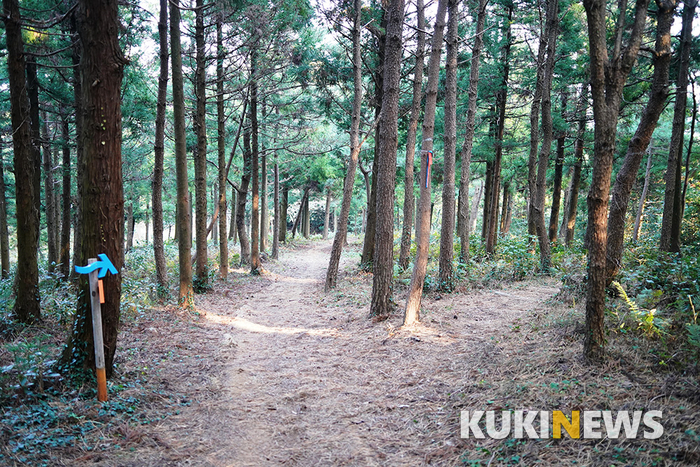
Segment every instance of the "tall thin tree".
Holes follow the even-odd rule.
[[[471,217],[469,202],[469,187],[471,175],[471,163],[476,117],[480,59],[483,46],[483,39],[485,23],[487,0],[479,0],[476,21],[476,29],[472,51],[468,92],[467,116],[465,124],[465,132],[463,144],[460,152],[461,164],[458,210],[458,234],[461,244],[460,254],[459,258],[462,263],[469,264],[469,238],[471,226]]]
[[[353,39],[353,71],[354,91],[351,118],[350,141],[350,155],[348,161],[347,170],[344,182],[340,217],[338,221],[338,228],[335,232],[333,244],[325,281],[325,290],[328,291],[336,286],[340,259],[347,235],[349,213],[352,200],[352,194],[361,145],[360,140],[360,124],[362,97],[362,70],[360,37],[362,24],[361,16],[362,12],[362,0],[354,0],[354,15],[352,35]],[[286,201],[283,206],[285,214],[280,221],[286,226]],[[286,231],[286,227],[281,227],[279,236],[283,238],[281,232]]]
[[[95,258],[99,252],[106,254],[119,272],[122,268],[124,243],[124,203],[121,148],[122,140],[121,87],[124,67],[127,62],[122,53],[119,42],[119,27],[118,0],[80,0],[78,4],[78,30],[82,45],[82,56],[80,70],[82,82],[92,84],[83,87],[84,126],[80,141],[84,151],[84,166],[81,202],[82,206],[83,235],[81,245],[81,265],[87,264],[89,258]],[[79,283],[78,304],[70,341],[63,354],[63,361],[73,366],[94,368],[93,333],[91,314],[91,296],[86,275],[81,275]],[[104,302],[101,307],[105,356],[105,367],[108,378],[112,373],[120,319],[121,273],[104,277]]]
[[[587,18],[590,55],[591,90],[595,128],[594,158],[592,178],[587,200],[588,208],[588,274],[586,304],[586,322],[584,340],[584,355],[591,360],[598,360],[604,357],[605,335],[604,319],[605,305],[607,236],[607,219],[611,178],[618,119],[623,90],[628,76],[636,61],[644,31],[649,0],[636,0],[632,25],[628,28],[625,7],[619,11],[616,29],[612,35],[615,40],[611,54],[607,47],[608,30],[607,5],[606,0],[583,0]],[[623,49],[623,37],[627,37],[627,42]]]
[[[156,271],[156,278],[158,289],[158,295],[162,297],[166,294],[168,286],[163,234],[164,230],[162,195],[163,188],[164,156],[165,124],[169,57],[167,29],[168,15],[168,0],[160,0],[160,8],[158,28],[159,38],[159,57],[160,67],[158,83],[155,130],[153,177],[152,186],[153,236],[154,255]]]
[[[405,7],[405,0],[392,0],[388,7],[385,49],[383,94],[381,120],[379,125],[382,130],[378,136],[380,140],[377,167],[376,223],[373,286],[370,315],[379,318],[388,317],[392,310],[393,254],[394,225],[393,221],[397,147],[398,143],[398,118],[402,52],[403,26]]]
[[[195,87],[196,105],[194,127],[197,139],[197,147],[194,155],[195,189],[195,214],[196,274],[198,288],[206,289],[208,282],[207,201],[207,143],[206,120],[206,61],[204,17],[206,12],[203,0],[196,0],[195,17],[195,44],[196,52]]]
[[[425,28],[425,9],[423,0],[417,0],[416,4],[417,22],[417,42],[413,81],[413,94],[409,122],[406,139],[406,150],[404,188],[403,224],[398,265],[400,269],[404,270],[409,266],[409,261],[415,201],[414,188],[414,165],[417,130],[421,111],[422,89],[426,37]]]
[[[223,12],[218,12],[216,19],[217,61],[216,67],[217,77],[216,83],[217,87],[217,141],[218,159],[219,219],[219,276],[223,279],[227,278],[229,270],[228,264],[229,258],[228,251],[227,218],[226,214],[227,210],[226,188],[226,184],[228,176],[228,166],[225,167],[225,135],[224,82],[224,63],[225,51],[223,41]]]
[[[667,251],[680,252],[680,235],[682,211],[682,158],[687,102],[688,74],[690,55],[692,44],[692,25],[698,0],[686,0],[682,16],[681,39],[680,43],[678,72],[676,84],[676,94],[672,127],[672,132],[666,171],[664,179],[665,183],[664,209],[662,219],[660,242],[660,250]]]
[[[179,0],[170,0],[170,36],[172,64],[173,114],[174,126],[175,156],[177,187],[177,228],[179,263],[179,287],[178,302],[180,306],[187,307],[193,306],[193,288],[191,254],[191,228],[189,198],[187,157],[186,150],[185,118],[184,97],[184,85],[182,69],[182,53],[180,29],[180,16]]]
[[[429,171],[429,164],[432,160],[433,141],[440,63],[447,5],[447,0],[439,0],[431,46],[431,53],[428,66],[428,77],[422,134],[420,195],[416,223],[416,256],[405,309],[404,326],[411,325],[418,321],[423,288],[427,268],[430,231],[431,189],[431,179]]]
[[[3,0],[3,18],[6,30],[7,61],[9,82],[16,196],[17,242],[17,268],[15,284],[16,299],[13,311],[14,318],[23,323],[30,323],[40,319],[40,301],[38,283],[38,260],[37,256],[38,236],[38,220],[35,205],[35,160],[31,149],[32,139],[29,118],[29,100],[25,83],[26,65],[19,4],[18,0]]]
[[[623,250],[627,210],[633,185],[636,180],[640,165],[651,139],[659,118],[665,106],[668,95],[668,82],[671,57],[671,29],[677,0],[656,0],[657,9],[656,42],[653,58],[654,68],[654,73],[648,102],[642,113],[641,118],[634,135],[630,141],[623,164],[618,173],[612,189],[610,208],[608,219],[608,239],[606,259],[607,263],[607,280],[611,282],[620,270]]]

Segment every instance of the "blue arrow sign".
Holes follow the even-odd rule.
[[[75,266],[76,272],[80,274],[88,274],[96,269],[100,269],[97,277],[101,278],[105,277],[108,271],[114,274],[118,273],[114,265],[109,259],[106,254],[99,254],[98,256],[101,261],[97,261],[87,266]]]

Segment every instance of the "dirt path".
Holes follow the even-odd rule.
[[[192,404],[157,426],[156,446],[137,450],[119,461],[119,465],[260,466],[265,465],[384,465],[459,464],[459,413],[481,372],[479,362],[495,359],[508,349],[498,346],[499,335],[518,331],[518,318],[543,308],[543,302],[557,291],[554,282],[523,282],[501,290],[425,297],[421,325],[411,330],[400,330],[401,315],[379,324],[367,320],[371,275],[344,276],[337,292],[323,294],[322,283],[329,255],[330,241],[287,252],[280,263],[267,263],[268,273],[259,278],[251,278],[224,291],[198,297],[197,308],[202,317],[189,335],[165,337],[191,359],[178,379],[169,383],[189,397]],[[358,263],[355,252],[344,256],[345,268]],[[202,344],[209,349],[209,355],[192,354],[202,351]],[[197,347],[191,339],[202,339]],[[396,292],[402,302],[403,292]]]

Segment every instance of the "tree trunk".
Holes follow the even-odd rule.
[[[304,209],[303,214],[304,212],[303,223],[303,236],[308,239],[310,236],[310,200],[308,196],[304,205]]]
[[[562,180],[563,176],[564,148],[566,137],[566,130],[561,130],[557,139],[557,145],[553,186],[552,195],[552,203],[549,222],[549,231],[548,235],[550,243],[557,241],[557,230],[559,223],[559,215],[561,203]],[[563,90],[561,98],[561,113],[562,121],[565,121],[568,96],[567,92]]]
[[[280,211],[279,239],[280,242],[286,243],[287,231],[288,201],[289,189],[288,185],[285,184],[282,188],[281,196]]]
[[[5,279],[9,278],[10,265],[9,236],[7,221],[7,209],[6,188],[4,176],[4,151],[0,147],[0,266],[2,278]]]
[[[295,236],[298,227],[303,236],[304,223],[304,209],[307,198],[311,187],[307,185],[304,189],[302,196],[300,200],[299,210],[295,219],[292,226],[292,238],[296,237]]]
[[[354,92],[351,118],[350,141],[350,155],[343,187],[340,218],[336,229],[324,286],[326,292],[336,286],[338,269],[342,250],[345,244],[348,230],[348,221],[352,198],[352,194],[359,157],[360,148],[359,131],[362,97],[362,76],[360,35],[362,26],[361,13],[361,0],[354,0],[354,17],[352,34],[353,40],[353,72]],[[284,215],[283,220],[286,226],[286,200],[284,205]]]
[[[420,320],[419,312],[424,282],[427,268],[429,243],[430,239],[431,177],[427,176],[428,162],[428,156],[432,155],[436,105],[439,76],[440,60],[447,5],[447,0],[439,0],[438,4],[428,69],[428,78],[422,134],[421,165],[421,172],[419,206],[416,222],[417,229],[416,238],[417,252],[405,309],[404,326],[409,326]]]
[[[689,182],[690,170],[690,161],[692,153],[695,136],[695,130],[698,113],[697,97],[695,91],[695,81],[691,80],[691,96],[693,104],[693,108],[691,112],[691,122],[689,138],[685,162],[685,172],[681,200],[681,219],[684,217],[685,207],[686,194]]]
[[[235,244],[237,240],[236,217],[237,205],[236,188],[232,186],[231,191],[231,213],[229,235],[229,239]]]
[[[83,130],[83,117],[82,86],[79,69],[81,53],[81,45],[78,37],[76,21],[76,14],[71,15],[71,39],[73,43],[71,58],[73,67],[74,108],[75,112],[76,154],[76,173],[77,195],[74,203],[76,210],[76,214],[74,218],[73,251],[73,265],[79,265],[80,257],[80,246],[82,242],[82,204],[80,198],[82,192],[83,168],[83,148],[80,143]],[[78,275],[74,268],[71,271],[71,277],[77,281]]]
[[[379,132],[377,132],[375,147],[375,156],[372,165],[371,188],[369,192],[369,196],[366,211],[364,234],[363,249],[360,262],[361,268],[367,271],[372,271],[373,266],[376,232],[376,191],[377,169],[377,155],[379,151]],[[378,119],[382,113],[379,110],[375,113]],[[365,177],[367,180],[367,173]]]
[[[43,118],[43,135],[42,139],[43,153],[44,188],[45,200],[45,212],[47,231],[48,263],[48,272],[53,273],[59,260],[58,255],[57,235],[56,206],[54,191],[53,164],[53,159],[51,145],[49,142],[48,125],[46,113],[44,111]]]
[[[126,63],[119,45],[119,29],[118,4],[116,0],[98,2],[83,0],[78,3],[78,30],[83,49],[80,70],[81,78],[84,83],[98,83],[83,87],[84,126],[80,141],[84,151],[84,166],[81,202],[83,227],[80,265],[88,265],[88,259],[96,257],[98,253],[105,253],[120,273],[122,268],[124,240],[124,208],[121,147],[122,141],[121,87],[124,67]],[[91,310],[91,296],[86,275],[80,275],[77,310],[71,339],[63,355],[63,361],[73,367],[95,368]],[[106,372],[108,379],[112,373],[120,318],[121,274],[104,276],[103,283],[105,301],[101,306]]]
[[[160,10],[158,27],[159,37],[159,61],[160,69],[158,83],[155,130],[154,157],[152,192],[153,234],[154,255],[156,272],[157,293],[160,298],[166,298],[168,289],[167,272],[163,235],[164,229],[162,196],[163,188],[164,160],[164,137],[167,94],[168,68],[168,49],[167,26],[168,19],[167,6],[167,0],[160,0]]]
[[[482,181],[479,185],[479,187],[475,194],[472,204],[470,218],[469,217],[470,226],[470,230],[473,231],[476,227],[477,217],[479,205],[484,189],[484,182]]]
[[[131,203],[127,207],[126,217],[127,231],[126,252],[132,251],[133,247],[133,242],[135,222],[134,218],[133,209],[133,202],[129,202]]]
[[[266,154],[261,155],[260,194],[260,252],[266,252],[268,248],[269,220],[267,185],[267,158]]]
[[[250,265],[250,244],[245,227],[245,214],[248,190],[251,178],[252,153],[250,139],[250,128],[246,127],[243,133],[243,156],[244,166],[237,198],[236,219],[236,225],[240,246],[240,261],[241,265]]]
[[[657,14],[656,48],[654,56],[654,75],[648,103],[643,112],[635,134],[629,144],[623,164],[618,173],[612,189],[612,194],[608,218],[607,235],[608,240],[606,257],[607,265],[607,279],[608,285],[620,271],[622,257],[624,246],[624,239],[627,209],[632,188],[636,180],[642,158],[647,149],[668,96],[668,82],[671,54],[671,29],[677,0],[657,0],[658,9]]]
[[[328,229],[330,221],[330,209],[332,197],[332,192],[330,186],[327,187],[325,209],[324,222],[322,234],[322,238],[325,240],[328,236]]]
[[[508,218],[508,213],[511,202],[512,196],[510,192],[510,181],[506,180],[503,184],[503,201],[501,210],[500,223],[499,230],[500,228],[501,235],[505,235]]]
[[[455,213],[456,131],[457,116],[456,112],[457,94],[457,68],[459,39],[458,32],[459,0],[448,0],[448,19],[446,41],[446,72],[444,106],[444,157],[441,228],[439,260],[439,289],[443,291],[452,291],[454,287],[454,270],[453,266],[454,248]]]
[[[62,179],[61,212],[62,216],[59,252],[60,271],[61,275],[65,280],[70,276],[70,244],[71,222],[71,167],[69,137],[69,124],[65,109],[61,108],[62,153]],[[0,219],[0,224],[4,224],[5,220]]]
[[[29,101],[29,118],[31,125],[31,144],[30,148],[34,167],[33,177],[34,201],[34,209],[36,210],[37,222],[35,227],[37,231],[37,239],[41,238],[40,232],[41,226],[41,174],[42,158],[41,154],[40,115],[38,95],[39,87],[37,72],[36,58],[32,55],[28,55],[26,61],[26,85]]]
[[[567,210],[565,215],[566,227],[564,236],[566,246],[571,247],[573,243],[574,237],[581,178],[584,148],[584,138],[586,127],[586,117],[588,101],[588,82],[582,86],[578,111],[579,115],[578,128],[577,135],[574,146],[574,156],[575,160],[572,172],[570,194],[567,203]]]
[[[17,249],[17,267],[14,291],[16,297],[13,313],[15,319],[24,323],[30,323],[40,319],[40,301],[38,285],[38,269],[37,248],[38,244],[37,213],[35,206],[35,158],[31,148],[32,138],[29,120],[29,103],[25,78],[25,60],[19,4],[17,0],[3,0],[4,19],[6,31],[7,61],[11,112],[11,132],[13,141],[15,185],[16,189]]]
[[[374,156],[372,166],[371,189],[367,204],[367,209],[365,233],[362,253],[360,264],[364,270],[369,271],[373,269],[377,219],[375,210],[377,203],[377,183],[378,161],[380,148],[381,120],[381,116],[383,100],[383,91],[385,54],[386,38],[387,16],[387,9],[383,6],[390,4],[387,2],[382,5],[380,28],[371,28],[376,38],[377,63],[376,70],[374,75],[375,93],[374,97],[375,113],[375,118],[378,122],[375,137]]]
[[[476,213],[470,214],[469,197],[469,190],[471,174],[471,162],[476,119],[480,58],[483,45],[483,36],[488,0],[479,0],[476,22],[476,31],[472,50],[468,94],[467,119],[465,125],[465,135],[460,155],[461,161],[461,167],[459,195],[459,212],[458,233],[461,243],[459,260],[465,264],[469,264],[469,239],[472,221],[476,217]]]
[[[396,174],[396,163],[398,140],[398,121],[402,50],[402,34],[405,6],[405,0],[392,0],[388,8],[385,47],[383,94],[381,121],[379,125],[382,130],[379,135],[379,151],[377,163],[376,228],[372,297],[370,315],[380,319],[388,318],[392,310],[393,258],[393,241],[394,225],[393,221]]]
[[[503,68],[500,86],[496,94],[495,148],[490,195],[484,202],[489,204],[488,215],[488,222],[486,226],[486,252],[489,256],[494,253],[497,241],[498,229],[498,218],[499,204],[504,133],[510,65],[509,64],[511,47],[513,42],[511,25],[514,7],[512,3],[507,4],[507,16],[505,36],[505,42],[501,51],[501,61]]]
[[[420,117],[422,94],[422,86],[424,67],[425,43],[425,17],[423,0],[417,0],[416,10],[417,14],[417,38],[416,61],[414,69],[413,88],[413,94],[410,117],[407,133],[405,168],[403,219],[403,226],[398,264],[401,271],[405,270],[409,265],[412,228],[413,224],[415,198],[414,193],[414,161],[418,122]]]
[[[257,71],[257,52],[254,48],[251,52],[250,62],[251,60],[250,101],[251,135],[252,151],[251,155],[252,161],[251,166],[252,188],[251,211],[251,274],[258,274],[263,271],[260,259],[260,232],[259,179],[259,168],[258,119],[257,112],[258,94]]]
[[[487,233],[490,220],[490,212],[491,206],[490,201],[492,197],[493,183],[493,162],[487,160],[486,165],[484,182],[484,201],[482,219],[482,240],[486,241]],[[495,125],[492,121],[491,128],[494,130]],[[495,135],[494,131],[490,132],[491,135]]]
[[[540,111],[542,100],[547,42],[546,21],[544,27],[540,32],[537,60],[535,64],[536,68],[536,79],[530,111],[530,141],[528,161],[528,190],[529,194],[528,215],[528,234],[531,238],[537,235],[535,205],[537,186],[537,175],[538,153]]]
[[[217,134],[218,166],[218,178],[219,236],[219,277],[226,280],[229,272],[229,268],[227,224],[227,211],[226,184],[228,176],[228,167],[224,167],[225,163],[225,125],[224,92],[224,72],[223,63],[225,55],[225,51],[223,43],[223,13],[219,12],[216,18],[217,58],[216,70],[217,74]]]
[[[280,204],[279,181],[279,168],[276,155],[275,154],[274,175],[274,193],[273,204],[274,208],[273,223],[273,238],[271,255],[274,260],[279,258],[280,225]]]
[[[175,156],[177,187],[177,228],[179,263],[179,287],[178,304],[182,307],[193,307],[193,287],[191,257],[191,219],[189,197],[185,125],[184,88],[182,69],[182,55],[180,31],[180,17],[179,0],[172,0],[170,4],[170,29],[172,72],[174,134],[175,144]]]
[[[639,204],[636,216],[635,221],[633,232],[633,242],[637,242],[639,237],[639,233],[645,204],[650,184],[650,173],[652,165],[652,156],[651,143],[647,150],[648,154],[646,169],[645,174],[645,180],[642,192],[640,196]]]
[[[204,0],[196,0],[195,19],[195,43],[196,51],[195,86],[196,106],[194,122],[194,128],[197,140],[196,150],[194,154],[195,188],[196,210],[195,208],[196,271],[197,285],[199,290],[205,290],[208,285],[208,249],[207,216],[208,212],[207,205],[208,198],[207,189],[207,145],[206,122],[206,59],[204,21]]]
[[[608,56],[607,43],[606,1],[602,0],[583,0],[587,18],[590,54],[591,93],[593,98],[593,110],[595,126],[593,174],[587,200],[588,208],[588,273],[586,307],[586,323],[584,341],[584,354],[588,359],[599,360],[604,357],[605,335],[604,321],[605,307],[607,233],[607,212],[619,109],[626,80],[637,58],[646,21],[646,14],[649,0],[636,0],[633,24],[627,35],[628,43],[624,49],[616,45],[612,57]],[[617,31],[620,44],[623,28],[619,27]],[[624,15],[621,15],[619,23],[625,25]]]
[[[545,67],[542,76],[542,139],[537,166],[536,188],[533,209],[534,219],[540,251],[540,268],[542,273],[548,274],[550,270],[551,256],[550,243],[544,215],[546,191],[546,176],[553,138],[553,123],[551,107],[551,89],[554,71],[556,44],[559,20],[558,15],[558,0],[547,0],[547,17],[545,31],[547,48],[546,53]]]
[[[680,233],[682,208],[681,203],[682,188],[681,181],[683,142],[684,136],[687,101],[688,72],[692,42],[692,25],[697,1],[686,1],[683,9],[678,72],[676,84],[676,94],[672,127],[672,133],[665,179],[666,183],[660,242],[660,249],[664,251],[680,252]]]

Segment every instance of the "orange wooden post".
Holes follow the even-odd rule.
[[[103,334],[102,329],[101,304],[103,301],[104,294],[102,288],[102,281],[98,279],[98,268],[89,273],[89,286],[91,298],[92,318],[93,336],[95,351],[95,357],[97,384],[97,392],[98,400],[102,402],[107,401],[108,396],[107,393],[105,364]],[[89,258],[88,265],[97,262],[97,258]]]

